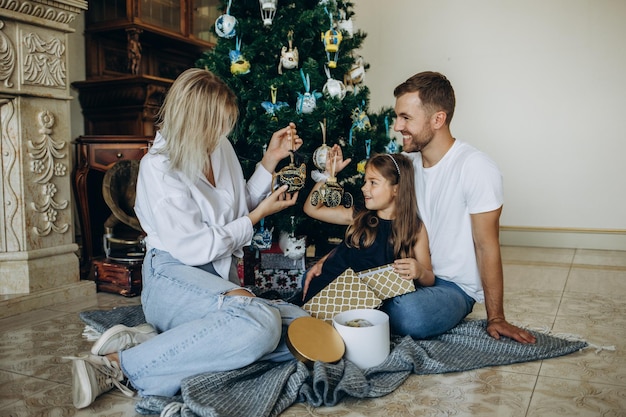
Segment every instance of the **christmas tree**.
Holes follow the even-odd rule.
[[[353,3],[345,1],[283,0],[222,0],[220,17],[216,20],[215,29],[218,36],[215,48],[203,54],[195,65],[210,70],[222,78],[238,96],[240,112],[239,122],[230,138],[233,142],[246,176],[250,177],[272,133],[293,121],[304,144],[295,154],[292,161],[287,160],[277,170],[292,164],[298,167],[305,163],[307,177],[305,185],[300,191],[297,205],[264,220],[264,229],[274,230],[274,240],[282,230],[294,236],[306,235],[308,243],[325,249],[330,238],[333,242],[343,237],[346,227],[329,225],[310,218],[303,213],[302,206],[314,183],[310,172],[318,169],[313,158],[315,151],[323,145],[341,144],[345,158],[352,158],[352,163],[337,176],[338,184],[356,200],[361,199],[362,172],[356,168],[373,153],[397,152],[390,138],[388,121],[393,115],[391,109],[383,109],[377,115],[368,111],[369,91],[363,82],[367,65],[357,51],[366,37],[365,32],[352,30]]]

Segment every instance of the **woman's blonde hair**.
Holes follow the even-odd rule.
[[[185,71],[177,78],[170,88],[162,106],[158,112],[156,125],[165,140],[165,146],[159,151],[169,156],[170,168],[181,172],[192,181],[206,169],[209,160],[209,156],[217,147],[222,137],[229,134],[234,127],[238,116],[237,98],[230,88],[219,78],[208,70],[193,68]]]
[[[399,185],[395,201],[395,218],[392,223],[392,230],[389,239],[394,249],[394,257],[399,258],[415,257],[414,248],[422,224],[418,211],[415,188],[413,164],[409,158],[401,154],[376,154],[366,162],[366,168],[371,167],[377,171],[393,185]],[[346,231],[346,242],[348,246],[357,248],[369,247],[374,243],[379,222],[376,211],[364,209],[356,212],[352,223]]]

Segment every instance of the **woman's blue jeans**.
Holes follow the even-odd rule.
[[[285,343],[286,328],[295,318],[308,315],[303,309],[281,300],[274,301],[244,296],[225,296],[226,292],[240,287],[201,268],[182,264],[166,252],[153,249],[146,254],[143,266],[143,288],[141,298],[146,321],[154,326],[160,334],[148,341],[120,353],[120,362],[124,373],[142,396],[152,395],[169,396],[175,395],[180,389],[183,378],[206,372],[226,371],[240,368],[259,360],[284,361],[293,358]]]
[[[436,277],[434,286],[424,287],[418,287],[416,291],[386,300],[380,309],[390,316],[390,330],[392,334],[403,336],[409,335],[415,339],[427,339],[444,333],[459,324],[472,310],[475,303],[474,299],[467,295],[458,285]]]

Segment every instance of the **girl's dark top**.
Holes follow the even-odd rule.
[[[366,248],[362,247],[359,249],[347,246],[345,240],[333,250],[323,265],[321,275],[312,279],[309,285],[308,291],[304,300],[306,302],[328,285],[349,267],[357,272],[391,263],[395,260],[393,250],[393,246],[389,240],[392,224],[392,220],[384,220],[379,218],[375,240],[371,246]]]

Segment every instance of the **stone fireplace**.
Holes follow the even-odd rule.
[[[87,9],[87,0],[0,0],[0,165],[1,169],[0,190],[1,201],[0,212],[0,318],[95,293],[94,282],[80,280],[78,250],[74,237],[72,175],[73,153],[70,128],[70,87],[67,74],[68,60],[72,55],[68,48],[68,34],[74,32],[71,25],[77,15]]]

